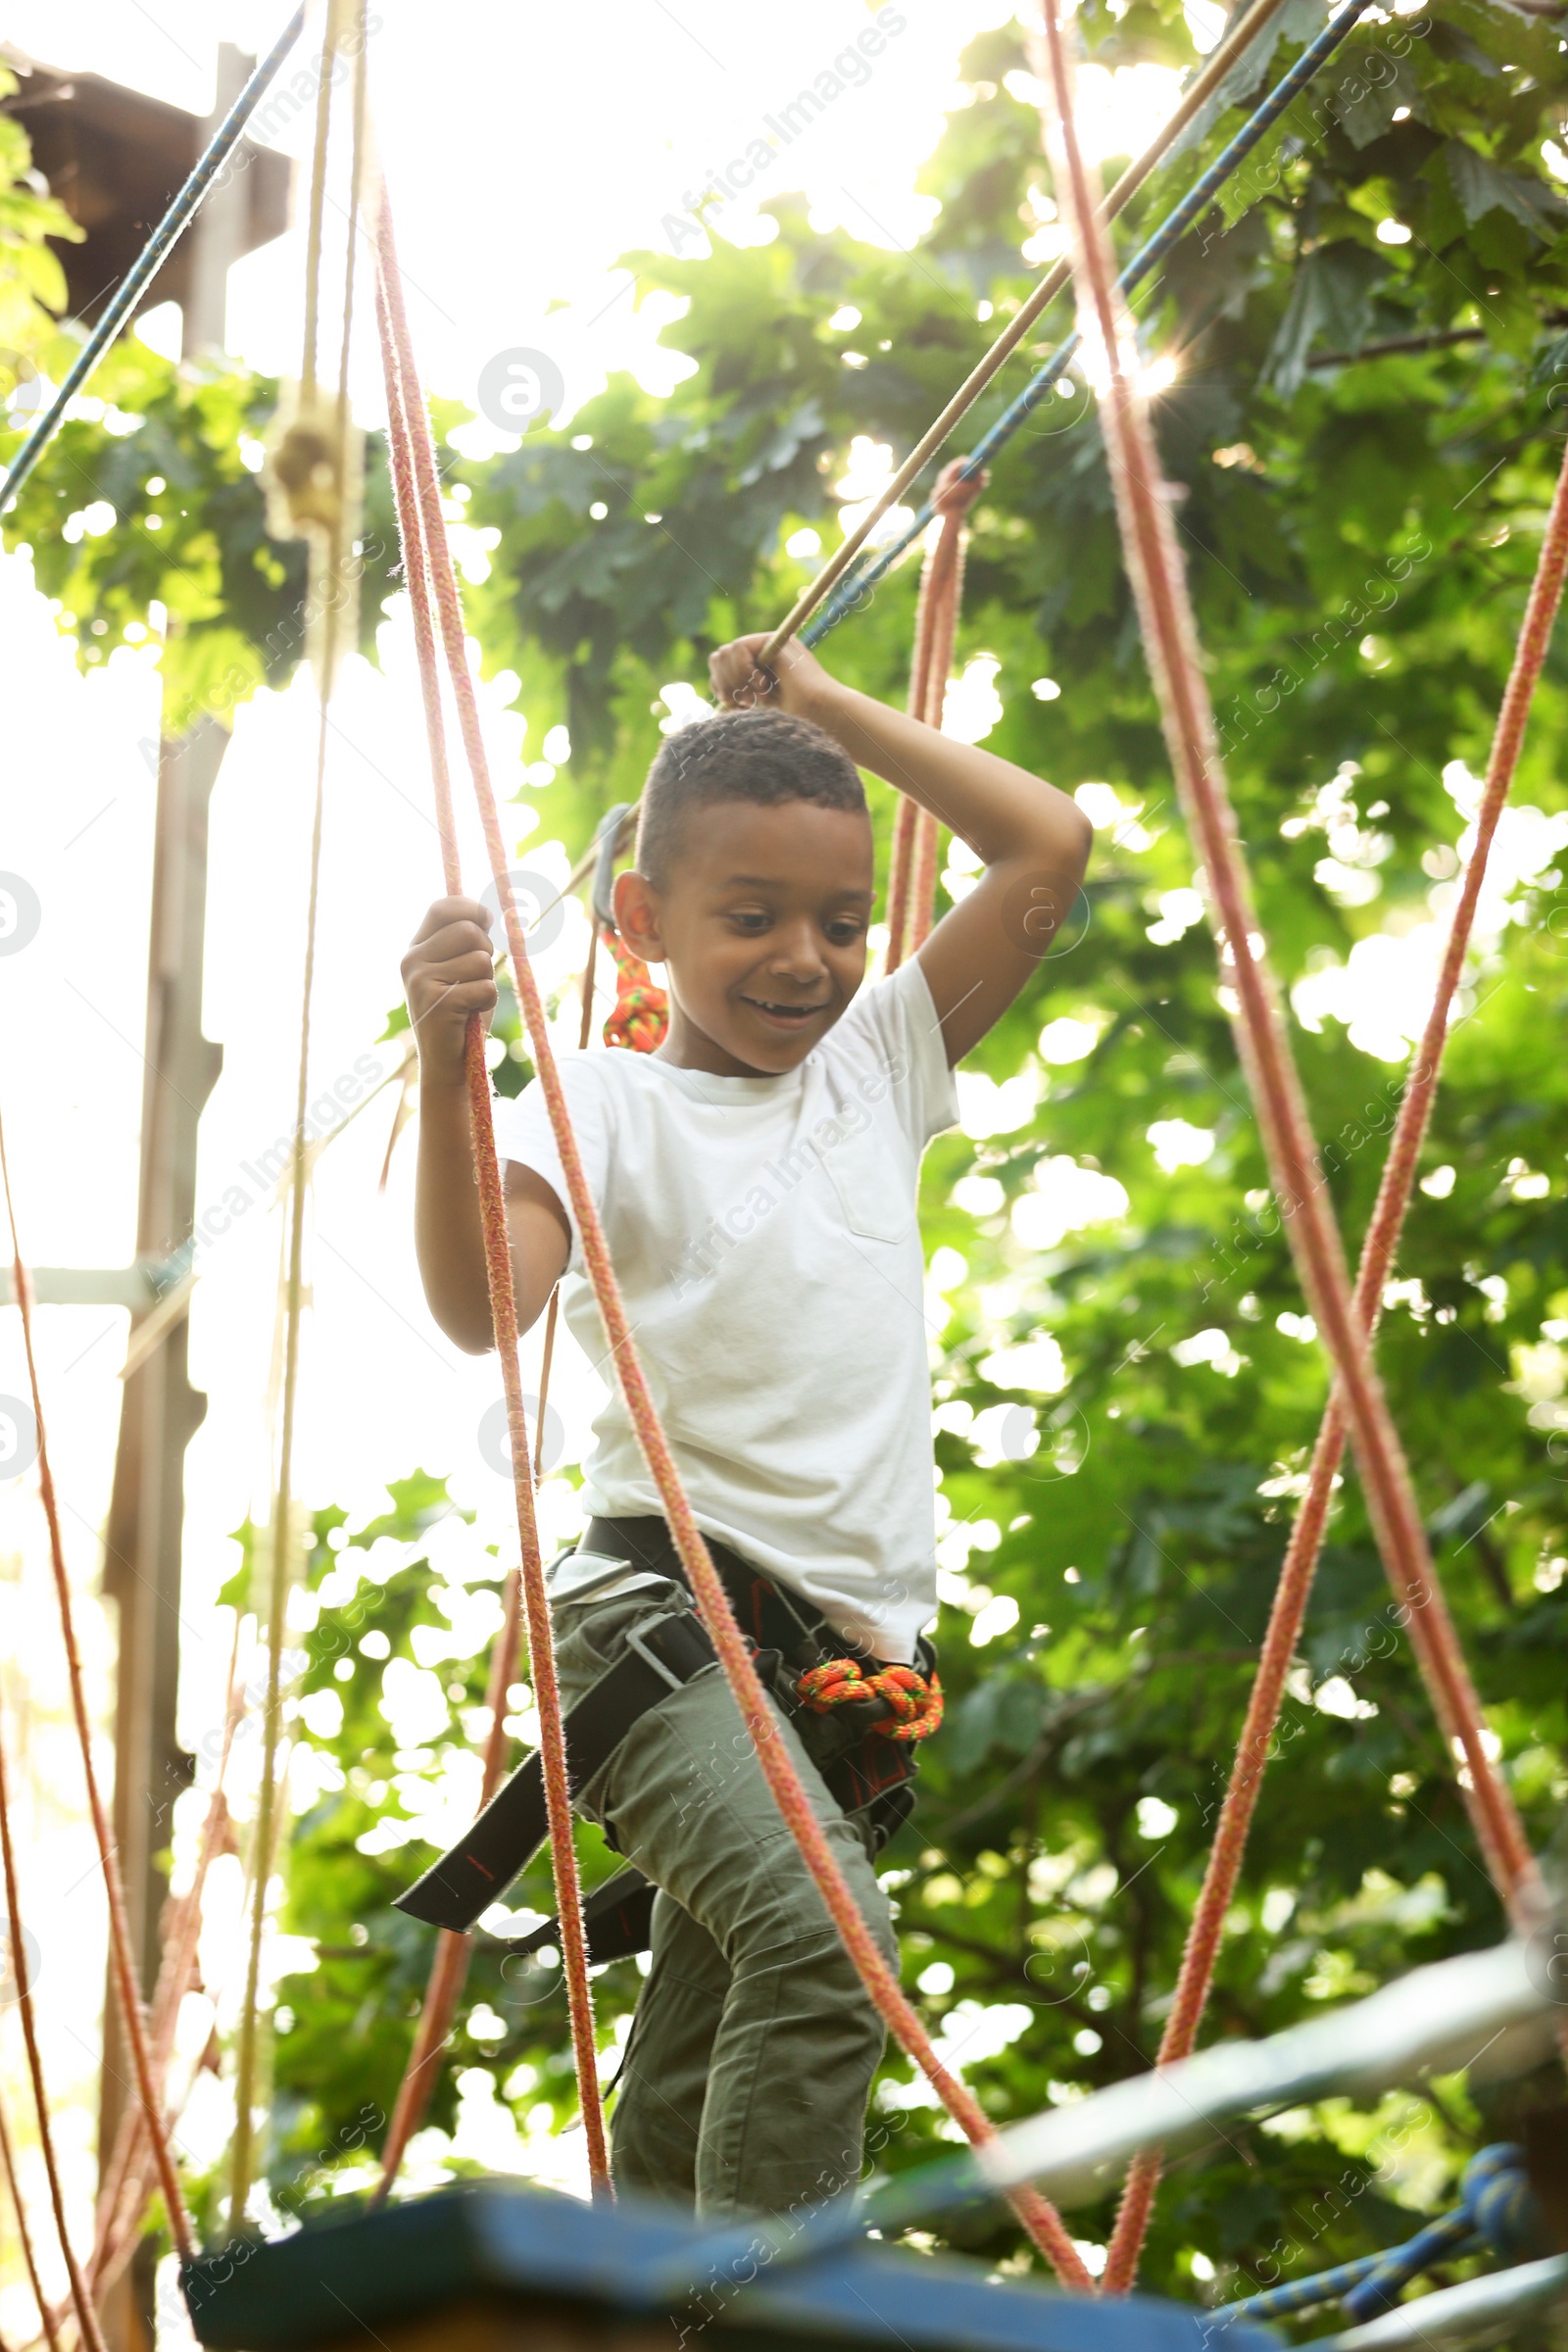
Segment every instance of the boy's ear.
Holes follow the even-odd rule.
[[[662,933],[660,900],[648,878],[637,869],[629,869],[616,876],[612,890],[612,904],[617,932],[631,952],[644,963],[663,962],[666,958]]]

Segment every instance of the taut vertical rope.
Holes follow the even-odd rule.
[[[170,2149],[156,2087],[117,1853],[92,1753],[91,1730],[47,1437],[33,1338],[31,1279],[22,1256],[3,1130],[0,1124],[0,1169],[12,1241],[14,1299],[20,1310],[36,1436],[39,1485],[48,1532],[50,1558],[68,1668],[74,1720],[108,1903],[111,1969],[173,2240],[183,2260],[192,2258],[195,2241]],[[30,1997],[23,1998],[24,2025],[31,2047]],[[14,1950],[21,1961],[20,1927],[13,1914]],[[82,2326],[90,2343],[96,2343],[96,2320]],[[42,2102],[41,2076],[34,2069],[34,2088]],[[40,2107],[40,2132],[46,2128]]]
[[[961,609],[966,514],[986,485],[986,475],[961,478],[966,460],[959,457],[941,471],[932,499],[938,520],[922,565],[906,706],[909,714],[941,730],[947,685],[953,668],[957,620]],[[889,883],[889,944],[885,969],[890,972],[917,952],[932,928],[939,825],[932,813],[901,795],[895,818]]]
[[[61,2341],[55,2315],[43,2293],[35,2257],[30,2229],[23,2200],[13,2145],[3,2103],[0,2103],[0,2167],[4,2172],[18,2226],[19,2240],[44,2336],[51,2352],[61,2352]]]
[[[427,427],[414,431],[416,377],[409,346],[388,212],[383,198],[379,240],[385,304],[397,340],[396,366],[402,372],[426,533],[426,546],[446,658],[512,956],[514,977],[581,1241],[583,1256],[625,1401],[702,1616],[730,1685],[775,1801],[875,2007],[907,2054],[914,2059],[972,2142],[984,2145],[998,2135],[971,2093],[943,2065],[859,1912],[773,1723],[767,1700],[691,1509],[642,1370],[597,1209],[582,1165],[511,883],[466,652],[460,599],[446,540]],[[1090,2293],[1094,2284],[1055,2209],[1032,2186],[1007,2192],[1025,2227],[1065,2282]],[[559,1723],[548,1724],[536,1666],[536,1690],[541,1702],[541,1753],[548,1793],[553,1774],[564,1781]],[[563,1917],[563,1952],[570,1950]]]
[[[476,1015],[466,1024],[466,1060],[472,1141],[492,1313],[504,1383],[521,1557],[520,1594],[527,1616],[531,1671],[540,1719],[547,1809],[576,2071],[592,2179],[597,2192],[610,2193],[609,2161],[597,2077],[597,2054],[559,1694],[536,1519],[522,1394],[509,1233],[495,1143],[481,1022]],[[383,191],[377,220],[377,311],[388,395],[389,443],[431,759],[446,888],[457,896],[462,883],[439,694],[431,607],[448,626],[441,599],[441,566],[450,567],[429,438],[402,303],[390,220]],[[383,2156],[382,2195],[389,2188],[406,2142],[417,2083],[434,2080],[429,2062],[444,2036],[466,1965],[467,1937],[447,1938],[443,1932],[415,2051]],[[505,1682],[492,1710],[483,1802],[492,1792],[505,1759]],[[532,979],[519,932],[510,939],[514,959]],[[468,683],[459,616],[455,667]],[[511,905],[504,851],[500,853],[504,901]],[[514,968],[520,998],[523,976]]]
[[[243,1690],[236,1675],[242,1618],[237,1610],[226,1682],[222,1741],[202,1832],[191,1888],[179,1905],[176,1922],[167,1935],[149,2020],[155,2083],[164,2098],[182,1999],[190,1984],[200,1938],[203,1897],[209,1869],[230,1825],[224,1787],[234,1735],[243,1707]],[[128,2255],[128,2239],[151,2189],[143,2112],[137,2104],[123,2108],[108,2164],[103,2167],[89,2275],[95,2294],[101,2294],[122,2247]]]
[[[350,430],[348,388],[365,77],[364,0],[329,0],[323,40],[312,180],[302,390],[315,391],[322,227],[332,68],[347,21],[357,28],[350,195],[334,437],[337,495],[324,546],[318,733],[290,1194],[280,1436],[272,1518],[263,1765],[256,1822],[249,1949],[235,2070],[235,2117],[228,2220],[230,2235],[243,2227],[253,2160],[260,1961],[277,1825],[277,1762],[281,1709],[281,1662],[293,1510],[292,1458],[297,1412],[308,1150],[306,1125],[323,827],[328,701],[335,676],[347,525]],[[316,573],[318,542],[312,538],[311,572]]]
[[[50,2109],[37,2039],[27,1949],[23,1930],[12,1835],[4,1733],[0,1725],[0,1863],[3,1869],[10,1950],[37,2125],[58,2236],[83,2339],[90,2352],[104,2352],[103,2340],[89,2290],[71,2240],[53,2139]],[[57,2342],[52,2320],[39,2288],[8,2137],[5,2152],[14,2200],[26,2248],[27,2264],[50,2344]]]
[[[542,1349],[533,1462],[534,1480],[536,1487],[543,1475],[546,1418],[560,1307],[560,1283],[550,1297]],[[591,1040],[599,939],[597,909],[590,908],[588,953],[582,976],[578,1051],[585,1052]]]
[[[1453,999],[1461,976],[1495,828],[1514,778],[1533,694],[1545,658],[1568,568],[1568,461],[1564,456],[1492,746],[1474,842],[1421,1042],[1411,1064],[1358,1270],[1354,1310],[1369,1335],[1375,1331],[1406,1212],[1443,1060]],[[1158,2052],[1158,2065],[1171,2064],[1191,2053],[1205,2006],[1223,1929],[1245,1854],[1248,1835],[1305,1609],[1347,1435],[1344,1410],[1336,1388],[1319,1429],[1305,1490],[1290,1539],[1241,1739]],[[1126,2291],[1132,2284],[1161,2167],[1158,2151],[1145,2151],[1133,2160],[1107,2257],[1102,2282],[1107,2291]]]
[[[1540,1877],[1511,1794],[1485,1751],[1479,1705],[1435,1574],[1405,1462],[1352,1300],[1342,1250],[1267,965],[1219,757],[1191,608],[1149,417],[1133,382],[1134,342],[1073,124],[1070,70],[1054,0],[1045,0],[1044,26],[1054,116],[1046,124],[1058,158],[1056,176],[1074,242],[1073,264],[1089,365],[1103,386],[1099,396],[1124,550],[1178,788],[1208,878],[1212,915],[1239,1003],[1236,1031],[1282,1210],[1307,1297],[1343,1387],[1348,1423],[1385,1567],[1407,1613],[1411,1640],[1446,1738],[1456,1743],[1468,1769],[1467,1809],[1500,1895],[1521,1924],[1532,1917]]]

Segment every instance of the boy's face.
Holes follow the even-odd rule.
[[[662,1056],[718,1075],[778,1075],[797,1068],[844,1011],[863,979],[873,889],[872,838],[868,815],[799,800],[768,807],[723,800],[687,812],[672,852],[666,887],[659,891],[637,871],[618,877],[614,901],[617,928],[635,955],[665,965],[672,1015]]]

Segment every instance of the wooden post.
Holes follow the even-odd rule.
[[[194,1762],[176,1737],[185,1453],[205,1414],[206,1399],[187,1379],[188,1319],[182,1314],[125,1382],[107,1532],[103,1590],[119,1605],[114,1825],[143,1992],[149,1995],[158,1976],[173,1802],[193,1779]],[[210,715],[160,745],[150,936],[137,1232],[140,1260],[170,1260],[194,1233],[198,1119],[221,1067],[221,1050],[201,1034],[209,803],[229,733]],[[224,350],[227,271],[249,247],[250,179],[232,169],[205,202],[189,233],[180,346],[186,360],[216,357]],[[110,2352],[152,2352],[154,2280],[148,2245],[125,2271],[102,2312]],[[100,2162],[113,2145],[124,2104],[135,2095],[112,1985],[106,1991],[99,2127]],[[205,144],[241,90],[255,61],[227,42],[219,44],[214,111],[199,130]]]
[[[181,1317],[125,1384],[106,1542],[104,1590],[119,1615],[114,1828],[144,1992],[156,1980],[173,1801],[192,1779],[193,1759],[178,1747],[175,1725],[179,1649],[184,1456],[207,1403],[187,1380],[187,1319]],[[198,1118],[221,1066],[221,1050],[201,1034],[209,802],[228,734],[217,720],[204,717],[186,737],[163,741],[160,754],[149,958],[137,1246],[143,1259],[168,1259],[193,1233]],[[129,2064],[111,1990],[107,1995],[99,2142],[101,2154],[112,2147],[123,2104],[133,2096]],[[128,2270],[103,2316],[114,2352],[141,2352],[149,2342],[150,2279],[144,2265]]]

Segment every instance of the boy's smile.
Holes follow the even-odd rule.
[[[635,955],[665,964],[672,1017],[661,1058],[717,1075],[779,1076],[798,1066],[845,1011],[864,977],[867,927],[873,899],[871,829],[866,814],[797,799],[767,806],[726,800],[696,808],[686,816],[662,890],[636,871],[620,876],[615,891],[616,923]]]

